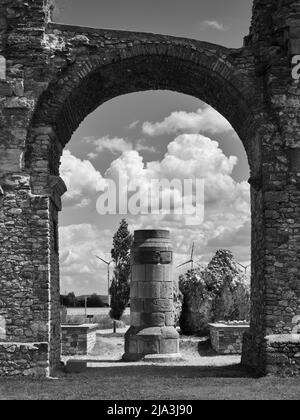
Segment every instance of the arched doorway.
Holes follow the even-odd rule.
[[[60,284],[65,296],[69,293],[74,293],[82,299],[83,295],[96,293],[107,297],[107,267],[103,261],[96,259],[95,255],[102,257],[105,261],[111,261],[112,238],[124,216],[132,229],[170,229],[174,252],[174,280],[177,284],[177,300],[179,276],[185,275],[192,265],[178,266],[190,259],[192,246],[194,242],[195,269],[201,256],[201,266],[206,267],[218,249],[227,249],[232,251],[236,261],[248,266],[250,259],[250,200],[249,171],[246,154],[241,143],[233,129],[223,117],[207,105],[193,97],[169,91],[148,91],[125,95],[108,101],[88,116],[76,131],[64,150],[61,162],[60,174],[69,189],[62,199],[63,208],[60,217]],[[119,214],[117,210],[111,215],[98,215],[96,206],[100,194],[95,188],[108,178],[121,178],[131,183],[137,179],[142,189],[147,188],[150,179],[174,179],[182,185],[185,179],[204,179],[206,195],[205,220],[188,226],[185,215],[178,217],[171,208],[167,216],[150,214],[145,215]],[[121,358],[125,346],[117,347],[121,337],[110,336],[110,341],[117,343],[108,347],[105,341],[113,329],[108,320],[104,323],[104,316],[108,317],[109,310],[88,308],[87,313],[93,317],[91,322],[101,322],[100,330],[108,329],[98,334],[99,342],[92,354],[103,359],[111,354]],[[74,302],[65,302],[68,306],[68,322],[84,322],[85,308],[74,308]],[[248,314],[248,304],[242,314],[239,310],[234,319],[245,319]],[[197,338],[194,338],[192,349],[196,348]],[[113,275],[113,267],[110,267],[110,280]],[[124,320],[129,325],[127,312]],[[178,306],[176,318],[180,317]],[[183,345],[183,353],[188,353]]]
[[[44,375],[59,362],[58,267],[57,213],[61,206],[60,198],[66,189],[59,177],[59,159],[74,130],[91,111],[109,99],[126,93],[151,89],[166,89],[189,94],[201,99],[215,108],[231,123],[244,144],[251,171],[252,235],[252,297],[251,334],[245,338],[244,363],[264,372],[299,372],[296,362],[300,338],[292,335],[299,309],[299,161],[298,80],[293,78],[290,55],[298,53],[298,21],[289,19],[294,5],[276,4],[271,0],[267,15],[263,13],[260,0],[254,1],[253,24],[242,48],[230,49],[202,42],[159,35],[75,27],[50,23],[51,1],[37,0],[20,7],[16,15],[12,15],[6,6],[4,12],[5,24],[2,46],[7,63],[6,80],[1,82],[1,106],[0,171],[1,181],[0,196],[1,292],[1,314],[6,319],[6,343],[1,346],[1,353],[8,357],[10,343],[17,343],[7,368],[0,365],[1,372],[15,374],[26,372]],[[25,345],[33,358],[25,364],[20,350]],[[37,359],[43,360],[42,367],[38,366]]]
[[[57,363],[59,356],[59,321],[58,304],[59,276],[59,263],[57,242],[58,212],[61,207],[59,195],[65,191],[59,176],[60,157],[72,134],[87,115],[103,103],[113,98],[127,93],[151,90],[169,90],[191,95],[211,105],[227,119],[239,135],[245,147],[253,180],[259,175],[261,161],[259,140],[256,129],[257,121],[251,107],[251,97],[247,95],[247,89],[235,75],[234,70],[224,59],[224,52],[221,48],[210,45],[201,45],[202,51],[198,52],[188,46],[169,47],[156,41],[155,45],[151,44],[142,55],[139,47],[135,48],[130,46],[129,50],[123,49],[122,56],[110,57],[109,63],[99,63],[94,57],[77,60],[69,70],[51,84],[49,89],[42,96],[34,117],[25,153],[25,167],[30,174],[32,191],[37,194],[43,193],[52,196],[50,203],[50,236],[52,244],[49,250],[52,302],[50,302],[52,331],[50,343],[53,363]],[[254,261],[261,260],[259,242],[255,237],[260,230],[259,224],[262,219],[259,207],[254,205],[252,210],[253,234],[252,242],[253,246],[252,265],[257,267]],[[251,320],[256,337],[265,335],[264,325],[256,323],[257,316]],[[252,203],[260,202],[260,190],[254,187],[252,191]],[[252,299],[253,310],[258,311],[254,306],[260,302],[254,292]],[[256,268],[253,282],[258,275]]]

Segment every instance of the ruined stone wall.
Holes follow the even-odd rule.
[[[59,317],[58,312],[59,276],[58,254],[54,250],[54,245],[57,217],[64,188],[59,179],[59,160],[63,149],[74,131],[86,116],[105,101],[122,94],[151,89],[168,89],[196,96],[214,107],[229,120],[243,141],[248,157],[251,171],[253,236],[252,241],[252,309],[251,332],[245,339],[244,360],[250,360],[252,366],[266,367],[267,353],[264,338],[268,335],[292,333],[292,318],[300,313],[299,251],[300,247],[300,168],[300,105],[299,82],[291,77],[291,60],[293,55],[300,54],[299,2],[290,0],[255,0],[250,34],[245,39],[244,48],[230,49],[202,42],[151,34],[98,30],[47,23],[51,16],[51,0],[2,0],[0,6],[0,55],[4,55],[6,71],[0,66],[0,314],[5,319],[7,342],[29,343],[50,342],[49,361],[53,366],[59,358]]]
[[[1,304],[1,311],[6,320],[6,340],[11,341],[22,342],[35,341],[48,341],[48,330],[43,321],[47,320],[48,301],[47,290],[49,282],[48,273],[48,246],[47,235],[43,237],[43,231],[47,232],[48,216],[48,210],[47,203],[40,199],[30,196],[29,187],[21,176],[11,176],[3,186],[4,196],[2,210],[2,220],[0,224],[0,237],[1,251],[0,258],[1,270],[0,274]]]
[[[270,375],[291,376],[295,376],[300,374],[300,335],[275,335],[267,336],[265,341],[266,353],[266,373]]]
[[[24,154],[30,121],[41,91],[47,87],[44,70],[46,55],[43,50],[44,27],[49,15],[43,1],[1,1],[1,51],[5,58],[6,72],[0,83],[0,184],[1,188],[0,229],[0,311],[6,322],[6,345],[1,345],[1,360],[6,360],[1,369],[0,374],[16,374],[36,371],[37,375],[49,373],[49,357],[48,346],[50,333],[49,324],[49,310],[50,306],[49,295],[50,280],[49,271],[49,247],[50,227],[49,223],[50,205],[49,197],[45,194],[32,194],[30,175],[24,168]],[[8,343],[14,343],[11,347]]]
[[[265,244],[264,215],[262,185],[261,175],[256,179],[252,179],[251,184],[251,200],[252,230],[251,257],[252,261],[251,268],[251,307],[250,312],[251,330],[245,334],[243,342],[243,364],[249,366],[256,366],[259,370],[263,367],[265,362],[264,349],[262,346],[266,333],[265,316],[266,306],[265,261]]]
[[[254,365],[263,370],[271,361],[266,357],[265,336],[273,334],[277,335],[292,333],[292,318],[300,312],[299,254],[300,244],[299,228],[300,216],[299,174],[300,170],[300,145],[299,141],[300,117],[299,113],[300,101],[299,82],[292,78],[292,56],[300,53],[300,23],[299,16],[300,6],[298,1],[256,0],[253,7],[253,16],[250,34],[245,40],[245,45],[252,47],[256,70],[256,77],[260,80],[262,99],[265,105],[263,113],[265,122],[260,129],[262,157],[261,174],[259,183],[260,189],[252,203],[253,219],[257,221],[253,226],[252,249],[252,301],[251,334],[245,335],[245,342],[243,360],[245,364]],[[261,208],[261,215],[257,213],[257,208]]]
[[[24,375],[22,376],[41,377],[49,376],[49,362],[48,343],[13,343],[0,343],[0,376],[6,376],[10,377]]]
[[[249,331],[249,325],[241,322],[225,323],[220,322],[218,323],[210,324],[210,335],[212,347],[218,354],[242,354],[243,337],[245,333]]]
[[[61,330],[60,307],[60,284],[59,261],[59,237],[58,228],[59,224],[58,219],[58,210],[54,203],[51,200],[50,209],[50,233],[51,231],[50,240],[50,262],[51,266],[50,277],[51,275],[50,282],[51,303],[50,326],[51,331],[50,340],[50,366],[58,366],[60,361],[61,349]]]
[[[62,356],[88,355],[92,351],[96,343],[97,339],[96,333],[99,328],[98,324],[85,324],[81,325],[62,325]]]

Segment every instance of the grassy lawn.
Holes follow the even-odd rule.
[[[238,365],[226,367],[179,366],[129,366],[94,368],[77,375],[59,374],[56,379],[41,380],[0,378],[0,400],[15,399],[30,399],[34,400],[49,399],[65,400],[70,399],[124,400],[128,399],[139,400],[155,399],[164,400],[180,399],[213,400],[219,399],[224,400],[238,399],[263,400],[275,399],[280,400],[300,400],[300,378],[288,379],[270,378],[254,378],[242,370]]]

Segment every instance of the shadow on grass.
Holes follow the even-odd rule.
[[[224,356],[219,354],[212,348],[211,343],[209,339],[208,340],[200,341],[198,344],[198,350],[199,356],[204,357],[222,357]]]
[[[97,375],[113,377],[128,376],[151,376],[162,377],[191,378],[256,378],[258,377],[238,364],[226,366],[198,366],[188,365],[190,366],[178,365],[167,366],[161,365],[133,365],[131,364],[127,366],[122,365],[116,366],[115,361],[114,366],[92,367],[88,367],[83,374],[88,374],[88,376],[97,376]],[[114,363],[109,360],[108,363]],[[91,363],[95,363],[95,361],[91,361]]]

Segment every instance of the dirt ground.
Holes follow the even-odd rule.
[[[182,361],[178,362],[168,362],[167,365],[174,366],[174,365],[185,366],[189,365],[194,366],[226,366],[235,365],[240,363],[240,356],[222,356],[215,353],[211,348],[207,339],[208,338],[190,337],[182,337],[180,341],[180,350],[182,357]],[[89,361],[88,366],[91,367],[105,367],[107,364],[111,366],[115,363],[118,367],[122,365],[121,361],[124,350],[124,335],[127,330],[126,328],[118,330],[117,335],[108,330],[104,330],[98,331],[97,338],[97,342],[91,353],[86,357],[79,356],[77,357],[72,357],[72,359],[85,359]],[[65,362],[71,357],[63,357],[63,361]],[[145,362],[138,363],[145,366]],[[124,363],[123,366],[128,366],[128,363]],[[154,365],[151,363],[146,363],[149,365]]]

